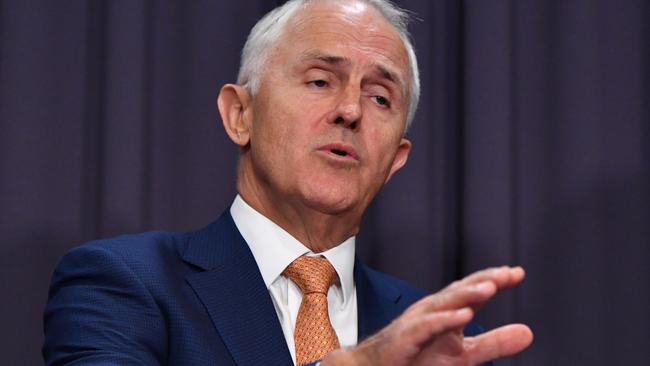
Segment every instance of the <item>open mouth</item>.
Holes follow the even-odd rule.
[[[338,143],[332,143],[334,144],[329,144],[322,146],[317,150],[324,152],[326,152],[337,157],[345,158],[345,160],[360,160],[354,148],[350,145]]]
[[[349,155],[346,151],[338,149],[330,149],[330,153],[331,152],[337,155],[342,156],[344,157]]]

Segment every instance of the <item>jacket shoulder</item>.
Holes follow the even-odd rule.
[[[163,262],[178,248],[182,235],[168,233],[153,232],[141,234],[120,236],[110,239],[92,241],[72,249],[61,260],[53,275],[44,316],[44,326],[45,334],[43,354],[47,364],[58,364],[70,361],[89,362],[93,360],[116,364],[157,364],[165,359],[167,337],[164,316],[160,308],[158,295],[162,292],[160,273],[165,271]]]
[[[176,232],[151,231],[142,233],[122,235],[111,238],[95,240],[87,242],[70,250],[68,254],[73,253],[77,251],[84,252],[96,251],[114,255],[120,257],[125,260],[138,259],[146,260],[147,258],[152,259],[166,252],[182,253],[188,233]]]
[[[390,288],[401,294],[400,302],[407,306],[417,301],[426,295],[426,292],[420,288],[408,282],[383,272],[371,268],[363,264],[363,270],[372,284],[376,287]]]

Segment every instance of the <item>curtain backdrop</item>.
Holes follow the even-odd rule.
[[[514,320],[529,323],[537,335],[534,345],[522,355],[500,365],[642,365],[649,359],[650,299],[650,2],[642,0],[437,0],[406,0],[398,2],[419,17],[412,27],[422,72],[423,97],[410,137],[415,145],[406,168],[386,186],[365,216],[357,251],[372,265],[432,291],[465,274],[489,265],[522,264],[529,275],[521,288],[502,296],[480,312],[479,321],[490,327]],[[235,194],[236,147],[227,140],[215,108],[215,99],[221,84],[235,80],[240,49],[253,22],[281,1],[248,0],[144,1],[125,0],[63,1],[0,0],[0,345],[3,365],[39,365],[42,319],[49,279],[58,260],[69,249],[91,239],[155,229],[190,230],[209,223],[228,207]]]

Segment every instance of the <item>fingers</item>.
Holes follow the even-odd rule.
[[[517,354],[527,348],[533,342],[533,334],[528,326],[521,324],[511,324],[493,330],[475,337],[471,337],[465,338],[465,348],[470,365],[474,365],[481,364],[488,361]]]
[[[442,311],[426,314],[420,317],[416,317],[410,318],[407,330],[403,335],[407,344],[420,346],[428,341],[433,337],[452,330],[464,327],[472,318],[474,314],[470,308],[463,308],[459,310]]]
[[[525,271],[520,267],[505,267],[492,268],[476,272],[468,276],[461,280],[455,282],[439,292],[428,296],[412,306],[407,312],[422,313],[436,311],[458,309],[464,307],[471,307],[475,310],[490,299],[500,291],[513,287],[520,283],[525,278]]]
[[[478,271],[462,279],[451,284],[446,288],[455,288],[486,281],[493,282],[499,291],[513,287],[520,283],[525,278],[525,270],[521,267],[515,267],[504,266],[500,267],[496,267]]]
[[[477,364],[493,359],[515,354],[529,346],[532,341],[532,332],[524,325],[513,325],[502,327],[476,337],[463,338],[462,330],[472,319],[476,308],[488,301],[500,291],[517,285],[524,279],[525,273],[521,267],[504,267],[482,270],[454,283],[437,293],[428,296],[409,307],[401,316],[380,332],[347,352],[339,353],[363,361],[357,364],[409,365],[414,360],[448,360],[452,358],[465,361],[470,360],[469,364]],[[455,344],[456,348],[449,345]]]
[[[417,316],[402,315],[387,327],[378,333],[362,342],[357,346],[348,350],[346,354],[336,355],[341,359],[340,363],[336,363],[333,354],[325,364],[358,365],[410,365],[412,361],[421,351],[423,346],[432,339],[465,326],[473,318],[473,311],[467,307],[459,310],[443,311]],[[344,356],[350,358],[345,361]]]
[[[457,309],[465,307],[474,307],[485,302],[495,295],[497,291],[496,286],[491,282],[486,281],[478,283],[465,285],[454,288],[446,289],[442,291],[428,296],[412,306],[408,311],[415,314],[419,314],[436,311],[440,311]]]

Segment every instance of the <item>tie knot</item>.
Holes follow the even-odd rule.
[[[283,274],[290,279],[300,287],[304,294],[313,293],[321,293],[326,294],[333,283],[338,282],[338,276],[335,269],[327,259],[321,256],[317,257],[301,256],[295,260],[284,270]]]

